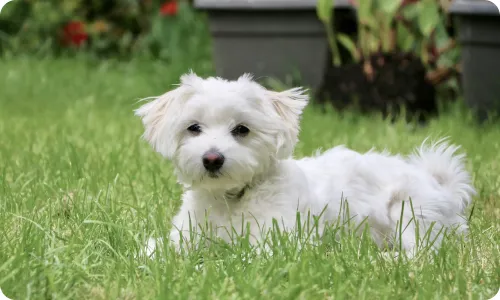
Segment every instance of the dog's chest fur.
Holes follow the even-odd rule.
[[[183,214],[182,210],[188,210],[191,216],[195,215],[197,223],[204,224],[208,222],[214,227],[233,227],[235,231],[240,231],[249,223],[251,227],[271,227],[274,218],[283,226],[293,228],[295,224],[297,211],[306,210],[302,206],[309,201],[308,183],[302,173],[294,169],[298,168],[293,161],[285,161],[277,165],[276,172],[271,176],[254,184],[244,187],[241,197],[236,197],[240,190],[231,193],[232,197],[227,197],[227,193],[214,194],[201,190],[188,190],[183,197],[184,204],[179,215]]]

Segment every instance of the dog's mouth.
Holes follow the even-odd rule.
[[[224,173],[220,170],[216,170],[218,171],[207,171],[206,173],[209,178],[213,179],[217,179],[224,176],[224,175],[228,175],[226,174],[222,174]]]
[[[220,172],[208,172],[208,177],[213,179],[217,179],[221,176]]]

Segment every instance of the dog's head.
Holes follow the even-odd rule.
[[[212,77],[204,79],[192,73],[181,76],[181,82],[177,88],[138,108],[135,113],[141,118],[145,128],[144,137],[154,149],[173,162],[180,182],[190,186],[203,186],[207,188],[216,188],[231,189],[250,183],[254,177],[268,170],[276,160],[288,158],[292,153],[298,138],[300,116],[309,99],[302,89],[296,88],[281,92],[270,91],[253,81],[249,75],[243,75],[238,80],[232,81]]]

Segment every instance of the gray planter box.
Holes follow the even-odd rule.
[[[276,1],[266,0],[195,0],[194,4],[197,9],[207,11],[209,19],[210,30],[213,38],[215,68],[217,75],[229,79],[234,79],[245,73],[253,73],[257,78],[273,77],[283,81],[290,75],[298,74],[302,83],[314,89],[320,85],[328,60],[328,44],[323,24],[319,21],[316,15],[316,0],[280,0]],[[336,8],[351,8],[347,0],[337,0]]]
[[[485,0],[456,0],[450,8],[450,12],[454,17],[457,23],[458,40],[461,46],[462,56],[462,60],[464,97],[468,106],[477,113],[480,120],[484,121],[490,115],[498,115],[500,112],[500,14],[498,8],[493,4]]]

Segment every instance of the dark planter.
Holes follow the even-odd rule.
[[[498,115],[500,112],[500,14],[498,8],[493,4],[485,0],[456,0],[450,9],[450,12],[456,21],[456,27],[458,39],[462,50],[462,62],[464,97],[467,104],[472,110],[476,112],[480,120],[485,121],[489,116]]]
[[[283,81],[297,73],[300,77],[301,83],[315,89],[320,85],[328,60],[328,44],[323,24],[316,17],[316,0],[289,0],[283,1],[243,0],[195,0],[194,5],[197,9],[207,11],[209,19],[210,30],[213,38],[214,56],[215,66],[217,75],[229,79],[234,79],[245,73],[252,73],[257,78],[273,77]],[[336,21],[341,22],[344,18],[354,17],[347,0],[336,0]]]

